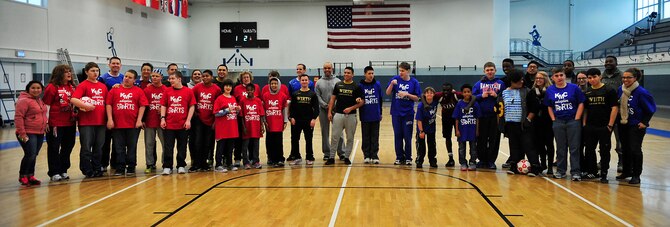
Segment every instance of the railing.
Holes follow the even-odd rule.
[[[615,34],[611,37],[596,45],[592,48],[586,51],[595,51],[595,49],[600,49],[604,46],[611,46],[630,45],[635,42],[630,39],[644,33],[648,33],[652,31],[654,26],[660,21],[660,16],[650,17],[652,16],[647,16],[628,27],[619,32]]]
[[[591,59],[595,59],[604,58],[611,55],[619,57],[620,56],[625,56],[645,54],[664,52],[668,52],[670,55],[670,41],[668,41],[655,43],[629,46],[618,47],[606,49],[580,52],[575,53],[575,56],[579,56],[579,58],[584,60]]]
[[[527,39],[510,39],[510,53],[515,54],[522,54],[526,53],[531,55],[539,61],[552,65],[558,65],[562,64],[565,60],[572,59],[574,53],[570,50],[549,50],[543,47],[539,46],[534,46],[531,40]]]

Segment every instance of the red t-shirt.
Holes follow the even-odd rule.
[[[240,102],[247,97],[246,86],[242,84],[240,84],[235,87],[233,91],[233,95],[236,99],[239,103]],[[254,84],[255,88],[254,93],[254,97],[260,98],[260,90],[258,84]]]
[[[145,127],[150,128],[156,128],[160,127],[160,117],[161,101],[165,91],[167,90],[167,87],[161,84],[161,86],[157,87],[153,85],[149,85],[144,89],[144,93],[147,99],[149,104],[145,113],[144,119]]]
[[[283,93],[288,97],[292,96],[290,94],[287,86],[283,84],[280,84],[280,88],[279,92],[282,93]],[[261,91],[261,95],[265,94],[270,92],[270,88],[269,84],[263,87]]]
[[[149,103],[143,91],[139,87],[133,86],[131,88],[127,88],[120,86],[111,90],[107,96],[106,101],[107,105],[110,105],[112,109],[112,116],[114,123],[114,128],[120,129],[135,128],[135,124],[137,120],[139,112],[139,108],[142,106],[147,106]]]
[[[52,127],[57,127],[74,126],[74,122],[72,116],[72,108],[70,100],[74,92],[73,86],[69,85],[62,85],[56,86],[52,84],[48,84],[45,89],[44,94],[42,99],[45,104],[50,106],[49,115],[49,125]]]
[[[283,132],[284,116],[283,110],[288,104],[287,102],[290,98],[281,92],[274,94],[268,92],[263,94],[263,99],[264,107],[266,115],[266,120],[268,123],[268,127],[266,130],[269,132]]]
[[[221,93],[221,89],[213,83],[209,86],[204,85],[204,83],[199,83],[192,88],[197,104],[195,112],[198,116],[201,121],[206,125],[210,126],[214,123],[213,106],[216,99]]]
[[[85,80],[79,84],[72,97],[82,100],[84,96],[90,98],[89,103],[94,105],[95,109],[91,111],[79,111],[78,116],[80,126],[95,126],[106,125],[105,98],[107,94],[107,88],[104,83],[95,81],[95,83]]]
[[[183,88],[177,89],[172,88],[174,87],[167,88],[165,93],[162,98],[161,105],[166,107],[166,121],[167,125],[166,129],[177,130],[184,129],[184,125],[187,119],[190,106],[195,105],[195,98],[191,89],[185,86],[181,87]]]
[[[244,139],[251,138],[262,138],[261,129],[261,116],[265,116],[265,112],[264,110],[262,101],[258,98],[254,97],[253,99],[244,99],[241,103],[241,112],[244,122],[246,129],[246,133],[243,137]]]
[[[215,121],[214,125],[215,131],[215,140],[237,138],[239,137],[237,117],[237,113],[228,113],[227,115],[220,117],[215,117]],[[234,97],[225,97],[224,95],[220,95],[215,101],[214,106],[213,113],[219,112],[221,110],[229,108],[230,109],[235,109],[238,105]]]

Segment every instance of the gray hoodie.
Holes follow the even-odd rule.
[[[332,95],[332,93],[336,83],[340,82],[340,79],[336,78],[333,74],[329,77],[325,76],[318,80],[318,81],[315,86],[315,90],[319,104],[320,108],[324,109],[328,109],[329,102]]]

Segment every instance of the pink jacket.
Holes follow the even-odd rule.
[[[25,92],[21,92],[15,108],[15,118],[16,134],[23,138],[28,134],[43,134],[46,132],[47,124],[47,113],[48,111],[46,106],[40,98],[36,98]]]

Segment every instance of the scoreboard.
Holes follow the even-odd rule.
[[[220,22],[220,48],[269,48],[269,40],[261,40],[257,39],[257,22]]]

